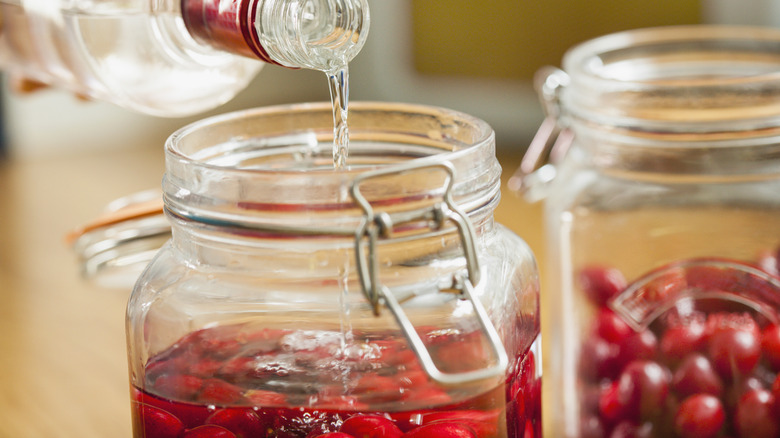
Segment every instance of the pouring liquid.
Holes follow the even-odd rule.
[[[349,142],[348,117],[349,90],[348,83],[348,68],[346,62],[344,65],[338,68],[333,72],[327,73],[333,110],[334,129],[333,152],[333,165],[336,170],[345,168],[348,156]]]

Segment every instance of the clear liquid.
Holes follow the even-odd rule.
[[[56,15],[56,19],[41,12],[25,10],[19,5],[2,1],[0,5],[2,28],[0,35],[0,66],[9,74],[34,79],[93,98],[106,100],[137,111],[164,116],[186,115],[210,109],[230,99],[254,77],[261,65],[256,61],[217,51],[196,43],[184,32],[179,30],[182,19],[174,14],[159,14],[153,18],[131,4],[124,8],[114,5],[103,5],[95,10],[53,9],[49,13]],[[167,36],[161,42],[160,35]]]
[[[348,109],[349,98],[348,75],[348,68],[346,62],[342,67],[338,68],[335,72],[327,73],[329,83],[331,100],[333,107],[334,132],[333,149],[333,161],[334,169],[345,169],[349,151]]]

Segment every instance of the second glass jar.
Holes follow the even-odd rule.
[[[547,363],[545,385],[550,404],[560,408],[548,410],[551,437],[616,437],[776,437],[780,431],[774,400],[780,396],[780,320],[780,106],[780,32],[770,29],[695,26],[637,30],[602,37],[572,48],[564,58],[563,69],[541,72],[539,85],[550,116],[520,175],[529,195],[545,197],[550,276],[543,306],[551,330],[545,333]],[[547,155],[551,161],[529,174],[536,157]]]

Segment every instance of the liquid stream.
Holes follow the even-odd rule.
[[[348,66],[345,64],[334,72],[327,74],[329,83],[330,93],[333,109],[334,130],[333,151],[333,164],[335,169],[342,169],[346,168],[349,148],[348,111],[349,96],[348,77]]]

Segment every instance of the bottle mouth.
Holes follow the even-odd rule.
[[[676,26],[633,30],[609,35],[591,40],[574,47],[564,57],[563,66],[570,78],[570,84],[561,92],[562,103],[575,117],[611,126],[628,127],[650,131],[709,132],[758,130],[777,127],[780,118],[780,30],[764,28],[702,25],[698,26]]]
[[[495,157],[494,132],[486,122],[465,114],[441,108],[406,104],[355,102],[350,106],[350,142],[347,166],[334,170],[332,156],[333,140],[332,106],[328,103],[279,106],[237,112],[202,120],[183,128],[172,135],[166,144],[166,173],[163,186],[166,207],[170,213],[201,223],[252,229],[274,230],[279,228],[337,230],[349,234],[363,219],[364,213],[354,198],[353,184],[361,180],[359,190],[366,201],[390,213],[437,203],[447,194],[466,212],[475,214],[486,208],[491,211],[498,199],[500,186],[500,168]],[[363,181],[364,174],[381,169],[383,176]],[[443,162],[454,169],[452,177],[440,169]]]
[[[369,7],[366,0],[304,0],[292,1],[266,0],[261,3],[254,26],[260,46],[264,48],[270,58],[275,62],[288,67],[299,67],[331,72],[341,69],[359,53],[367,39],[369,27]]]

